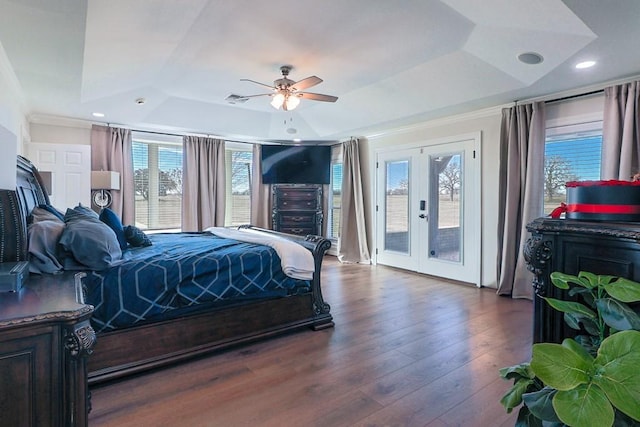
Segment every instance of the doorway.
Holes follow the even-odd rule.
[[[480,237],[481,217],[480,134],[412,148],[377,153],[376,183],[376,262],[391,266],[480,285],[481,281],[480,267],[481,263]]]

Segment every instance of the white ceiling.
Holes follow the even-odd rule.
[[[31,116],[61,116],[95,121],[91,112],[105,113],[103,121],[139,129],[213,134],[234,139],[279,140],[283,139],[326,140],[358,136],[412,123],[625,78],[640,74],[640,0],[415,0],[411,1],[365,0],[230,0],[0,0],[0,42],[21,85]],[[269,105],[270,97],[253,98],[245,103],[231,104],[224,100],[230,94],[248,95],[268,92],[267,88],[240,79],[245,78],[269,84],[280,76],[279,66],[287,64],[294,66],[289,78],[296,81],[315,74],[325,81],[308,91],[339,96],[336,104],[305,100],[292,112],[276,111]],[[517,61],[518,54],[535,51],[544,57],[543,63],[531,66]],[[588,58],[599,62],[592,69],[576,70],[573,65]],[[137,98],[147,99],[145,105],[136,105]]]

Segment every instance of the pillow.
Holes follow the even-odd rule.
[[[128,246],[127,240],[124,231],[123,226],[120,219],[115,212],[108,208],[104,208],[99,215],[99,219],[110,227],[115,233],[119,243],[121,250],[126,250]]]
[[[63,217],[61,213],[56,214],[43,206],[47,205],[41,205],[34,208],[29,216],[28,221],[29,224],[35,223],[43,221],[56,221],[63,224]],[[51,209],[56,210],[52,206]]]
[[[103,270],[117,263],[122,257],[120,246],[114,231],[107,225],[98,219],[97,214],[93,217],[78,212],[74,210],[68,209],[65,215],[65,228],[59,241],[59,245],[64,251],[65,258],[71,255],[71,259],[64,259],[64,268],[73,267],[73,260],[92,270]]]
[[[148,236],[140,229],[132,225],[127,225],[129,226],[124,227],[124,233],[126,240],[131,246],[138,247],[142,247],[151,246],[152,243]]]
[[[91,209],[80,204],[72,209],[68,208],[65,213],[64,217],[64,221],[67,222],[67,220],[77,216],[99,219],[98,214]]]
[[[57,245],[66,225],[61,220],[41,220],[28,225],[29,270],[30,272],[38,274],[46,273],[51,274],[58,272],[63,268],[57,257]]]

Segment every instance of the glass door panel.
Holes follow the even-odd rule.
[[[385,168],[386,183],[385,190],[385,203],[384,250],[393,251],[408,254],[410,241],[409,238],[409,160],[399,160],[397,161],[385,161]]]
[[[461,229],[463,224],[461,196],[463,184],[463,153],[429,156],[430,181],[429,186],[430,190],[429,211],[429,238],[428,257],[443,260],[455,262],[461,262],[462,246],[462,236]]]

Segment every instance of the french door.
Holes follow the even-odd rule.
[[[481,281],[480,272],[481,259],[480,242],[480,176],[479,137],[470,138],[417,148],[378,153],[377,157],[376,198],[376,259],[378,263],[480,285]]]

